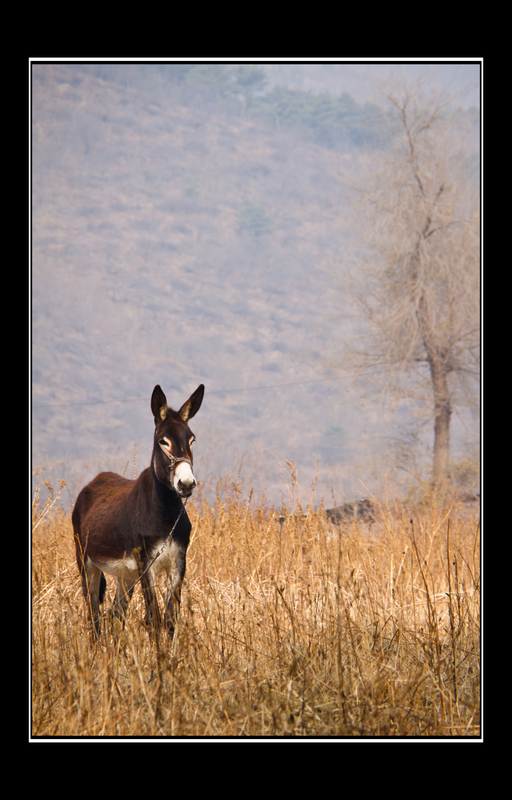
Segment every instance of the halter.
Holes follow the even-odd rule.
[[[160,449],[169,462],[169,481],[170,487],[172,491],[176,491],[173,485],[173,480],[176,469],[177,464],[184,462],[188,463],[193,471],[193,465],[191,460],[187,457],[176,457],[167,453],[159,443]],[[156,476],[156,467],[154,459],[153,462],[153,469]]]
[[[192,469],[193,465],[190,459],[186,457],[177,457],[168,454],[161,448],[162,451],[166,457],[170,462],[169,466],[171,483],[176,470],[176,466],[178,463],[185,462],[189,463],[189,464]]]

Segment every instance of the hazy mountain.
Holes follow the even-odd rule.
[[[222,475],[236,472],[241,458],[260,489],[267,483],[269,499],[278,502],[285,461],[294,459],[307,484],[315,472],[318,456],[322,493],[334,486],[339,498],[358,491],[358,478],[365,477],[376,449],[367,447],[377,419],[362,411],[357,396],[345,393],[343,379],[325,371],[322,359],[333,350],[337,337],[349,335],[353,325],[343,292],[333,287],[328,270],[354,243],[344,215],[348,199],[343,176],[361,155],[357,146],[324,147],[299,126],[291,128],[249,115],[248,91],[240,114],[238,96],[219,103],[212,88],[194,91],[155,66],[135,73],[122,64],[95,68],[80,65],[46,64],[32,67],[32,286],[33,464],[61,461],[76,467],[77,481],[89,476],[85,465],[123,469],[137,443],[137,470],[148,465],[153,427],[149,403],[154,384],[160,383],[172,405],[179,406],[202,381],[206,386],[205,402],[194,423],[199,478],[213,483]]]

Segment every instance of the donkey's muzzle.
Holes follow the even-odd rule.
[[[176,488],[181,497],[186,498],[190,497],[197,484],[194,478],[191,483],[184,483],[180,480],[178,480]]]
[[[192,471],[192,466],[188,460],[182,460],[175,468],[173,484],[175,489],[182,498],[189,498],[197,484]]]

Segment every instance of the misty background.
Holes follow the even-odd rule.
[[[154,426],[149,402],[154,385],[160,383],[170,405],[177,409],[202,382],[206,388],[203,406],[190,426],[196,435],[195,472],[205,491],[213,494],[220,479],[239,480],[276,506],[289,495],[289,461],[297,466],[299,483],[308,488],[317,477],[315,498],[329,506],[379,491],[386,482],[427,475],[433,446],[431,421],[418,428],[411,408],[404,402],[396,411],[366,399],[345,371],[331,367],[341,343],[360,332],[360,323],[337,271],[360,247],[350,220],[350,183],[360,164],[374,148],[384,148],[393,131],[375,90],[389,74],[423,75],[432,86],[461,92],[457,111],[473,122],[475,148],[479,140],[479,64],[199,64],[33,63],[31,79],[32,264],[31,273],[32,465],[36,481],[66,479],[67,501],[73,502],[80,488],[102,468],[134,475],[149,465]],[[452,419],[452,459],[478,458],[479,418],[468,409]]]

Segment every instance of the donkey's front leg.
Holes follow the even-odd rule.
[[[166,624],[171,636],[174,634],[175,627],[178,618],[181,600],[181,589],[186,569],[186,557],[187,545],[177,540],[173,540],[170,549],[170,564],[168,572],[168,588],[166,602]]]
[[[151,626],[156,629],[161,626],[161,618],[156,595],[153,584],[153,576],[149,574],[142,575],[141,584],[146,609],[145,622],[147,626]]]
[[[148,569],[148,565],[144,563],[141,553],[142,547],[133,548],[132,554],[137,562],[146,611],[145,620],[146,625],[158,628],[161,623],[161,619],[156,596],[153,584],[153,576],[151,568]]]
[[[165,618],[165,623],[171,638],[174,636],[175,629],[179,614],[181,599],[181,584],[173,588],[169,584],[166,601]]]
[[[124,628],[126,612],[133,594],[136,581],[125,577],[117,578],[117,589],[112,610],[112,622],[119,620]]]

